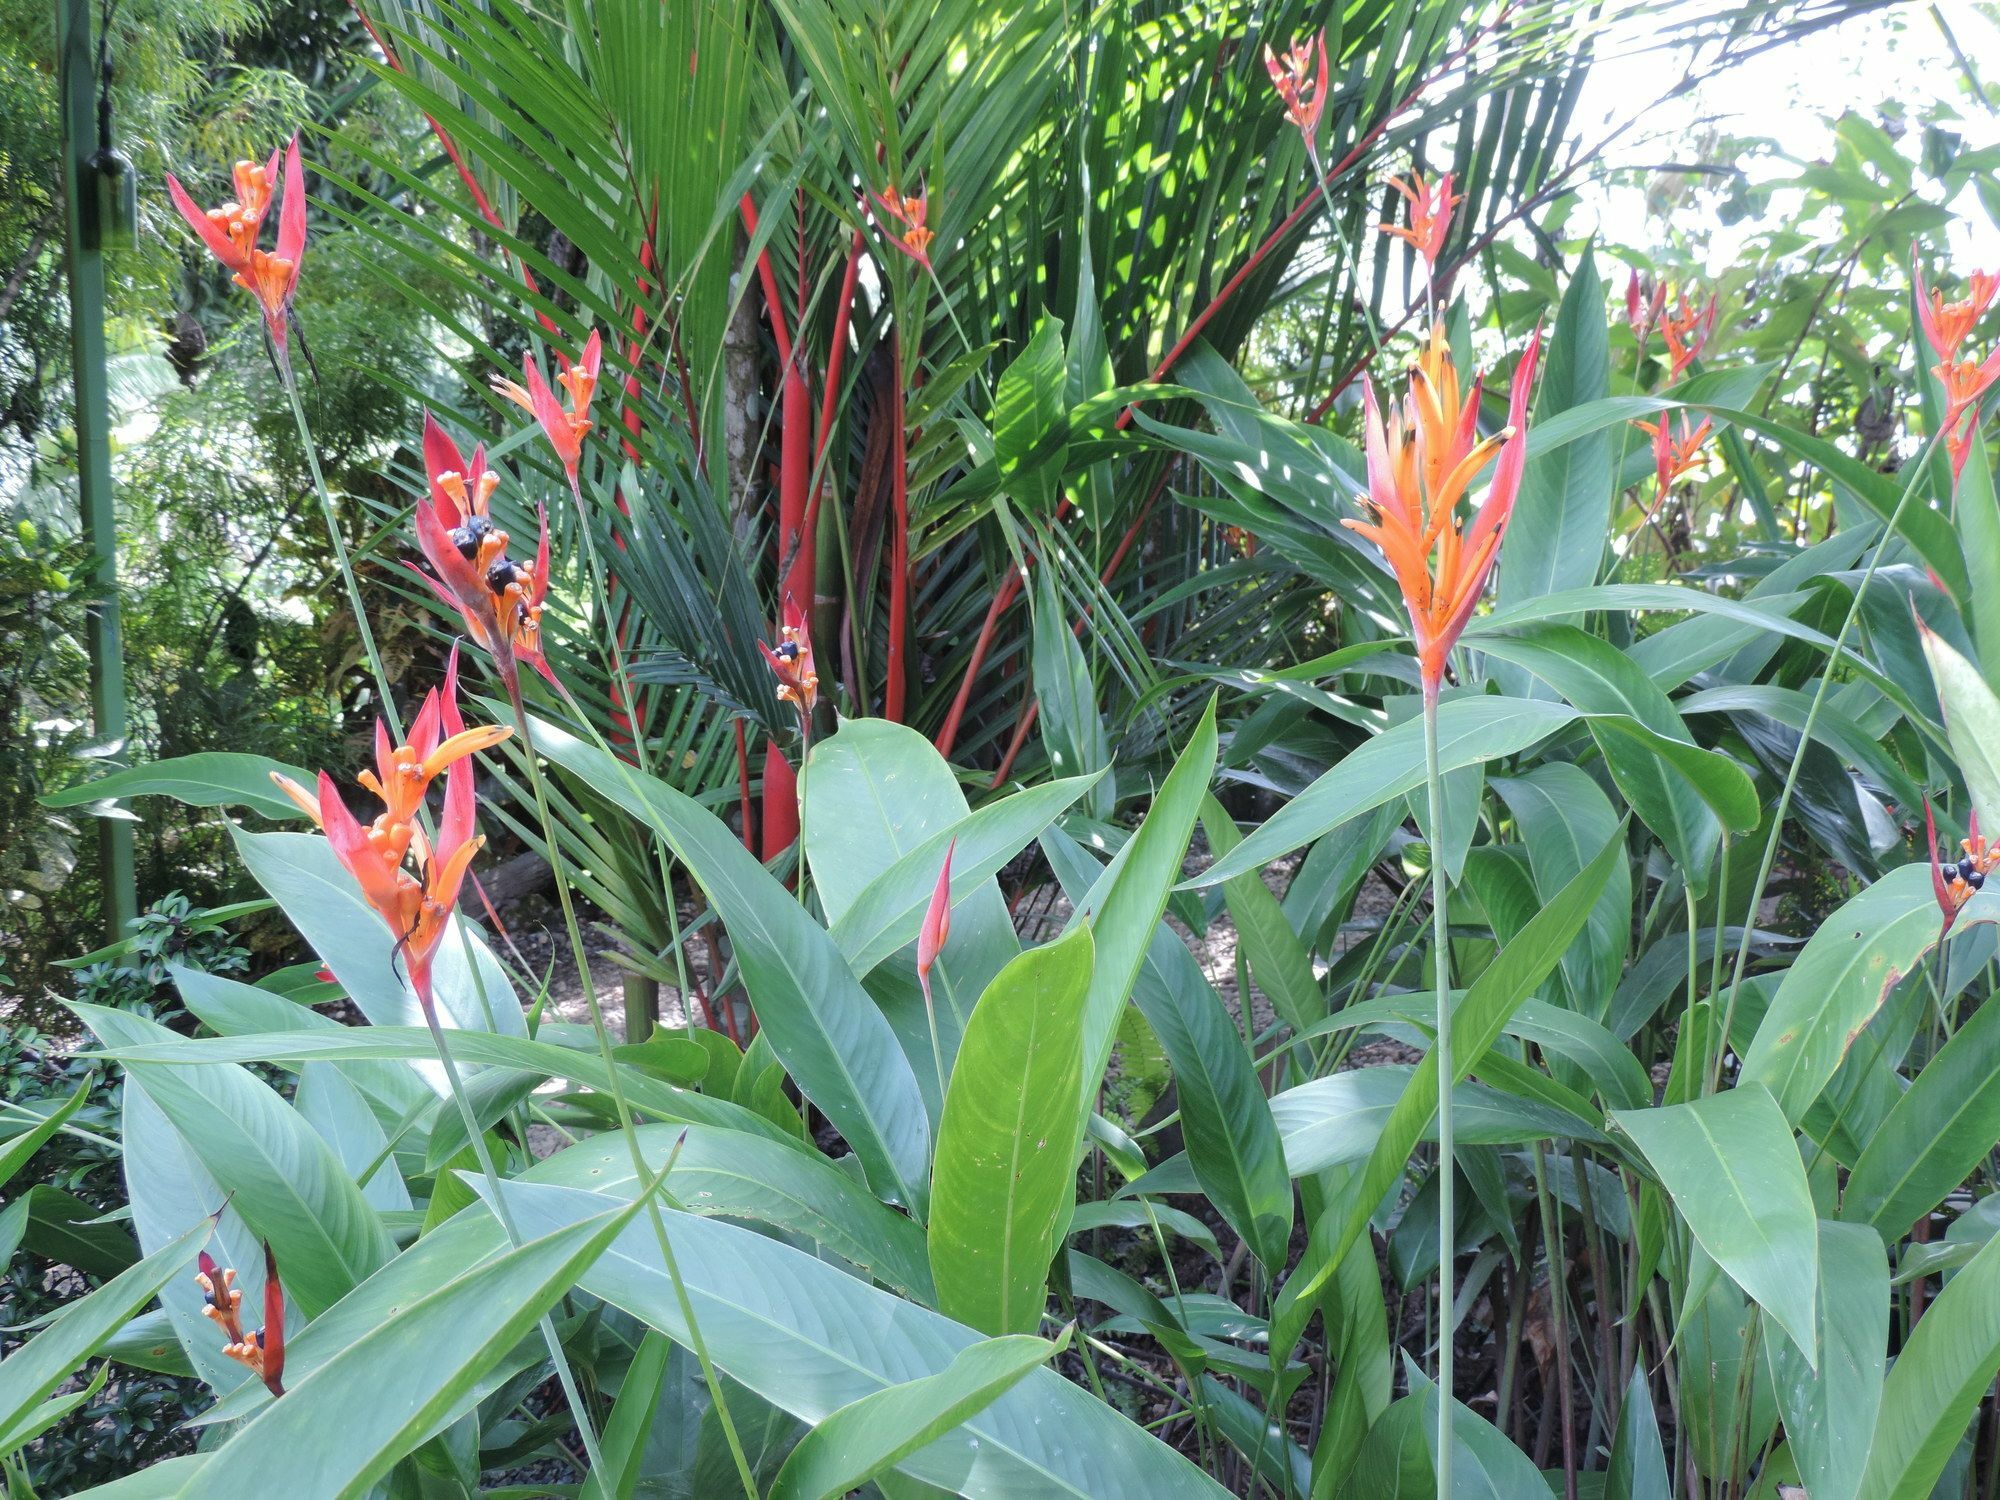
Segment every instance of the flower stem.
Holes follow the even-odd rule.
[[[1452,1287],[1455,1237],[1453,1093],[1456,1080],[1452,1052],[1446,871],[1443,856],[1443,803],[1438,740],[1438,684],[1427,680],[1422,693],[1431,872],[1432,929],[1437,1031],[1434,1047],[1438,1086],[1438,1117],[1440,1332],[1437,1361],[1437,1380],[1440,1398],[1437,1439],[1436,1479],[1438,1500],[1450,1500],[1452,1493],[1452,1395],[1455,1371],[1452,1320]]]
[[[296,378],[287,360],[278,362],[282,380],[298,430],[311,480],[321,505],[325,525],[381,705],[381,712],[398,744],[404,740],[403,727],[359,591],[357,578],[338,521],[335,505],[322,474],[316,448],[297,387]]]
[[[596,994],[552,815],[517,677],[507,685],[542,834],[552,869],[568,938],[620,1128],[630,1151],[638,1184],[643,1188],[648,1176],[631,1109],[624,1093],[614,1049]],[[649,1196],[646,1208],[689,1335],[688,1343],[697,1358],[748,1500],[760,1500],[757,1485],[727,1406],[726,1398],[696,1319],[667,1229],[655,1199]]]

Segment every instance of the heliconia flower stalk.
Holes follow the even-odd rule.
[[[1528,404],[1542,340],[1538,327],[1515,370],[1508,427],[1482,440],[1476,428],[1482,383],[1477,378],[1464,397],[1441,328],[1435,328],[1413,367],[1408,397],[1384,419],[1372,380],[1365,384],[1365,448],[1368,478],[1367,520],[1345,519],[1342,524],[1376,542],[1393,568],[1411,619],[1425,694],[1434,698],[1442,681],[1449,655],[1473,612],[1497,558],[1518,490],[1525,461]],[[1467,529],[1461,530],[1455,511],[1472,480],[1497,454],[1498,462],[1486,497]]]
[[[1969,817],[1968,837],[1960,843],[1961,857],[1954,862],[1941,857],[1932,806],[1927,796],[1923,801],[1932,885],[1942,918],[1940,941],[1948,935],[1960,910],[1983,885],[1995,862],[2000,860],[2000,847],[1990,848],[1980,832],[1976,810]]]
[[[237,197],[213,210],[201,210],[172,172],[167,174],[168,193],[178,211],[237,282],[258,299],[282,371],[289,372],[288,331],[302,264],[306,235],[306,200],[298,138],[295,134],[284,151],[282,199],[275,250],[268,253],[257,247],[262,224],[273,200],[273,180],[278,174],[280,153],[274,150],[267,164],[239,161],[232,171]]]
[[[1699,356],[1712,333],[1718,313],[1718,300],[1712,293],[1707,302],[1699,308],[1692,306],[1684,289],[1676,295],[1676,309],[1660,319],[1660,327],[1667,345],[1670,361],[1669,382],[1676,381]]]
[[[1405,227],[1385,223],[1378,226],[1382,232],[1406,242],[1424,259],[1427,275],[1434,275],[1437,262],[1447,240],[1453,209],[1463,198],[1453,193],[1454,174],[1448,173],[1427,183],[1421,173],[1413,171],[1408,181],[1393,177],[1388,179],[1389,184],[1409,205],[1410,225]]]
[[[1654,283],[1649,293],[1638,271],[1634,268],[1629,275],[1625,298],[1627,320],[1643,356],[1645,346],[1664,309],[1666,290],[1664,283]]]
[[[264,1324],[253,1333],[246,1333],[241,1324],[242,1291],[235,1286],[237,1274],[233,1268],[220,1268],[206,1250],[199,1252],[196,1280],[203,1294],[202,1314],[217,1324],[225,1336],[224,1355],[247,1366],[276,1398],[285,1395],[282,1379],[285,1355],[284,1332],[284,1295],[273,1252],[267,1241],[263,1246],[265,1273],[263,1294]]]
[[[553,685],[557,681],[543,654],[540,624],[549,586],[550,552],[546,513],[538,506],[538,547],[532,566],[508,557],[510,536],[492,523],[488,505],[499,478],[486,465],[483,445],[476,446],[469,462],[431,413],[425,412],[424,449],[429,492],[415,507],[416,538],[432,572],[409,566],[440,599],[457,610],[472,640],[490,655],[511,699],[519,696],[517,663],[525,662]]]
[[[1319,127],[1329,89],[1329,68],[1323,27],[1310,43],[1296,42],[1281,56],[1267,43],[1264,50],[1264,62],[1271,83],[1283,102],[1287,120],[1299,130],[1309,155],[1317,165]]]
[[[524,385],[498,378],[492,380],[493,389],[534,416],[561,462],[571,487],[577,486],[583,440],[593,426],[589,411],[601,371],[602,341],[600,332],[593,329],[584,347],[582,358],[573,363],[564,358],[556,381],[570,398],[567,408],[556,395],[533,353],[523,353]]]
[[[927,226],[928,193],[924,190],[913,197],[903,196],[892,186],[879,193],[871,191],[869,196],[878,211],[878,220],[895,246],[927,271],[933,269],[928,248],[935,238],[935,232]],[[892,227],[892,222],[904,226],[899,230]]]
[[[391,931],[412,987],[426,1013],[434,1013],[431,968],[472,859],[484,842],[475,832],[476,806],[471,755],[510,738],[513,729],[499,725],[466,729],[458,708],[458,652],[453,649],[442,696],[433,688],[412,724],[409,742],[392,746],[386,726],[377,721],[375,770],[363,772],[358,780],[385,803],[384,811],[365,827],[352,814],[329,774],[320,771],[314,793],[275,771],[272,780],[326,833],[333,852]],[[432,781],[441,773],[447,777],[443,812],[434,846],[417,822]]]
[[[808,617],[792,596],[786,595],[779,644],[774,648],[759,640],[758,645],[778,683],[775,694],[779,701],[791,703],[799,715],[802,734],[809,738],[811,717],[818,700],[818,679],[815,668]]]

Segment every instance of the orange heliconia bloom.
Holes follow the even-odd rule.
[[[523,353],[524,386],[498,377],[491,382],[496,391],[534,416],[557,455],[572,486],[577,483],[583,440],[593,426],[588,412],[599,379],[602,357],[602,334],[594,329],[586,343],[581,360],[573,363],[564,358],[556,381],[570,398],[567,408],[559,401],[532,353]]]
[[[1464,395],[1441,328],[1434,327],[1424,350],[1413,363],[1408,395],[1383,418],[1372,380],[1365,384],[1365,448],[1368,478],[1367,521],[1345,520],[1341,523],[1376,542],[1394,570],[1411,619],[1425,694],[1436,695],[1449,654],[1471,615],[1495,563],[1519,486],[1525,460],[1528,403],[1542,339],[1538,328],[1515,370],[1508,427],[1482,440],[1477,429],[1481,380]],[[1497,454],[1499,460],[1487,494],[1468,528],[1461,530],[1456,509],[1472,481]]]
[[[206,1250],[199,1252],[196,1280],[203,1294],[202,1314],[218,1325],[225,1337],[224,1354],[248,1367],[276,1398],[285,1394],[282,1379],[284,1360],[284,1296],[273,1253],[265,1243],[264,1325],[253,1333],[246,1333],[241,1325],[242,1291],[234,1286],[238,1275],[233,1268],[220,1268]]]
[[[1267,43],[1264,50],[1264,60],[1270,82],[1284,103],[1287,120],[1299,130],[1309,153],[1316,158],[1319,125],[1329,90],[1329,72],[1324,29],[1310,43],[1296,42],[1281,56]]]
[[[457,610],[474,642],[490,654],[511,696],[518,691],[517,662],[525,662],[554,685],[555,678],[542,652],[540,623],[549,586],[550,552],[546,515],[538,506],[539,539],[532,566],[508,557],[509,534],[493,525],[488,507],[499,476],[487,468],[483,446],[476,446],[469,462],[434,417],[426,411],[424,441],[429,494],[414,507],[418,543],[434,574],[411,568],[439,598]]]
[[[513,730],[499,725],[467,730],[458,709],[458,654],[453,649],[442,696],[433,688],[412,724],[409,743],[392,747],[386,727],[377,721],[375,770],[357,779],[385,802],[384,811],[365,827],[353,817],[330,775],[319,773],[316,795],[276,772],[273,781],[324,830],[335,854],[393,933],[417,997],[428,1013],[432,1008],[431,967],[471,861],[484,840],[473,832],[476,813],[471,755],[509,738]],[[430,786],[439,773],[447,777],[443,812],[434,846],[417,822]]]
[[[880,193],[870,193],[872,200],[886,217],[904,226],[900,231],[891,230],[890,238],[897,247],[927,270],[932,269],[928,248],[936,236],[926,223],[928,199],[927,190],[913,197],[903,196],[893,186]]]
[[[1649,294],[1638,271],[1634,269],[1630,274],[1625,296],[1628,323],[1642,352],[1664,308],[1666,289],[1664,283],[1653,283]]]
[[[1410,224],[1408,228],[1384,223],[1378,226],[1386,234],[1406,241],[1422,256],[1428,269],[1434,272],[1437,260],[1446,242],[1453,208],[1463,199],[1453,193],[1454,174],[1447,173],[1429,183],[1414,170],[1408,181],[1393,176],[1387,181],[1409,204]]]
[[[237,198],[213,210],[202,211],[172,173],[167,174],[169,195],[179,212],[240,285],[257,297],[280,362],[286,362],[288,326],[301,268],[306,235],[306,201],[298,140],[295,135],[284,152],[282,204],[275,250],[270,254],[256,247],[261,227],[273,200],[272,181],[279,169],[279,152],[274,151],[265,165],[240,160],[232,170]]]
[[[1976,810],[1969,818],[1969,837],[1960,842],[1961,858],[1955,861],[1941,860],[1932,808],[1927,796],[1924,800],[1925,822],[1934,892],[1943,918],[1943,933],[1948,933],[1960,910],[1983,885],[1994,864],[2000,861],[2000,848],[1990,848],[1980,832]]]
[[[1912,255],[1918,317],[1923,333],[1941,362],[1949,364],[1956,361],[1961,347],[2000,292],[2000,276],[1975,270],[1967,277],[1966,296],[1947,303],[1941,291],[1926,287],[1920,264]]]
[[[1670,356],[1669,381],[1677,380],[1700,354],[1713,330],[1718,311],[1718,302],[1713,294],[1701,308],[1691,307],[1686,291],[1682,289],[1676,296],[1677,307],[1659,322]]]
[[[1659,422],[1634,421],[1633,425],[1647,433],[1652,440],[1658,484],[1655,506],[1664,499],[1678,479],[1702,462],[1702,449],[1711,431],[1712,421],[1704,416],[1698,424],[1691,427],[1689,414],[1683,409],[1675,419],[1663,411]]]

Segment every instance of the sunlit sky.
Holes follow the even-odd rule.
[[[1881,124],[1885,101],[1917,126],[1933,120],[1961,133],[1968,148],[2000,142],[2000,120],[1970,99],[1930,4],[1906,3],[1830,28],[1703,79],[1689,94],[1659,103],[1662,93],[1681,77],[1682,60],[1651,52],[1608,57],[1593,66],[1573,127],[1582,140],[1596,139],[1643,108],[1643,123],[1615,148],[1609,160],[1630,164],[1689,159],[1685,148],[1708,124],[1728,135],[1769,137],[1782,155],[1751,156],[1742,163],[1754,183],[1782,180],[1810,162],[1829,159],[1834,151],[1833,122],[1850,106]],[[1634,183],[1588,189],[1573,225],[1596,228],[1611,241],[1643,245],[1658,243],[1660,226],[1647,224],[1643,187]],[[1935,7],[1981,75],[2000,64],[2000,23],[1995,6],[1964,0],[1943,0]],[[2000,232],[1969,187],[1953,205],[1952,250],[1959,263],[2000,267]],[[1720,271],[1742,239],[1760,225],[1716,226],[1709,243],[1711,270]],[[1781,219],[1798,200],[1781,194],[1772,205],[1772,217]]]

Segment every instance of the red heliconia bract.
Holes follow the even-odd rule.
[[[202,1314],[217,1324],[225,1337],[224,1354],[251,1369],[275,1398],[285,1395],[282,1379],[285,1356],[284,1319],[284,1294],[273,1251],[267,1241],[263,1246],[265,1269],[263,1294],[264,1324],[254,1332],[246,1332],[241,1325],[242,1291],[235,1286],[237,1274],[233,1268],[221,1268],[205,1249],[198,1254],[196,1280],[203,1294]]]
[[[1980,832],[1976,810],[1969,817],[1967,838],[1960,843],[1961,859],[1948,862],[1941,858],[1932,806],[1927,796],[1924,800],[1925,825],[1933,889],[1942,917],[1940,940],[1948,934],[1960,910],[1983,885],[1994,863],[2000,860],[2000,848],[1990,848]]]
[[[1433,273],[1448,236],[1452,210],[1463,198],[1453,193],[1454,178],[1451,172],[1429,182],[1420,173],[1413,171],[1408,181],[1393,177],[1388,179],[1389,185],[1407,201],[1411,223],[1406,227],[1386,223],[1377,226],[1386,234],[1405,241],[1422,256],[1428,271]]]
[[[929,973],[949,938],[951,904],[950,887],[952,861],[956,843],[955,836],[948,844],[943,862],[919,932],[916,955],[916,968],[928,1005],[929,1001]]]
[[[902,195],[892,186],[879,193],[871,192],[870,197],[879,212],[878,216],[891,241],[901,251],[927,270],[931,269],[929,247],[936,234],[927,224],[928,194],[926,190],[912,197]],[[901,224],[901,230],[894,228],[892,224]]]
[[[1283,101],[1287,120],[1299,130],[1309,155],[1317,162],[1319,127],[1329,88],[1329,71],[1324,28],[1308,43],[1295,43],[1281,56],[1267,43],[1264,50],[1264,61],[1271,84]]]
[[[1718,299],[1713,295],[1700,307],[1692,306],[1684,288],[1675,295],[1676,307],[1660,320],[1660,327],[1667,346],[1670,360],[1669,381],[1677,380],[1700,355],[1713,331],[1719,308]]]
[[[180,213],[222,264],[233,273],[235,281],[258,298],[280,367],[288,373],[288,330],[302,264],[306,238],[306,200],[298,138],[295,134],[283,154],[283,189],[275,251],[267,253],[256,245],[273,196],[272,179],[279,170],[279,152],[274,151],[266,165],[241,160],[232,171],[237,198],[213,210],[202,211],[172,172],[167,174],[169,196]]]
[[[774,648],[760,640],[759,648],[778,682],[776,696],[780,701],[792,704],[800,716],[802,732],[809,732],[810,719],[818,700],[818,684],[808,618],[803,610],[790,595],[785,598],[779,645]]]
[[[593,425],[588,411],[600,376],[602,357],[602,334],[594,329],[586,342],[581,359],[573,363],[564,358],[556,381],[570,398],[566,409],[543,374],[541,364],[531,352],[523,355],[525,386],[498,377],[491,382],[495,390],[534,416],[562,464],[571,486],[577,485],[583,440]]]

